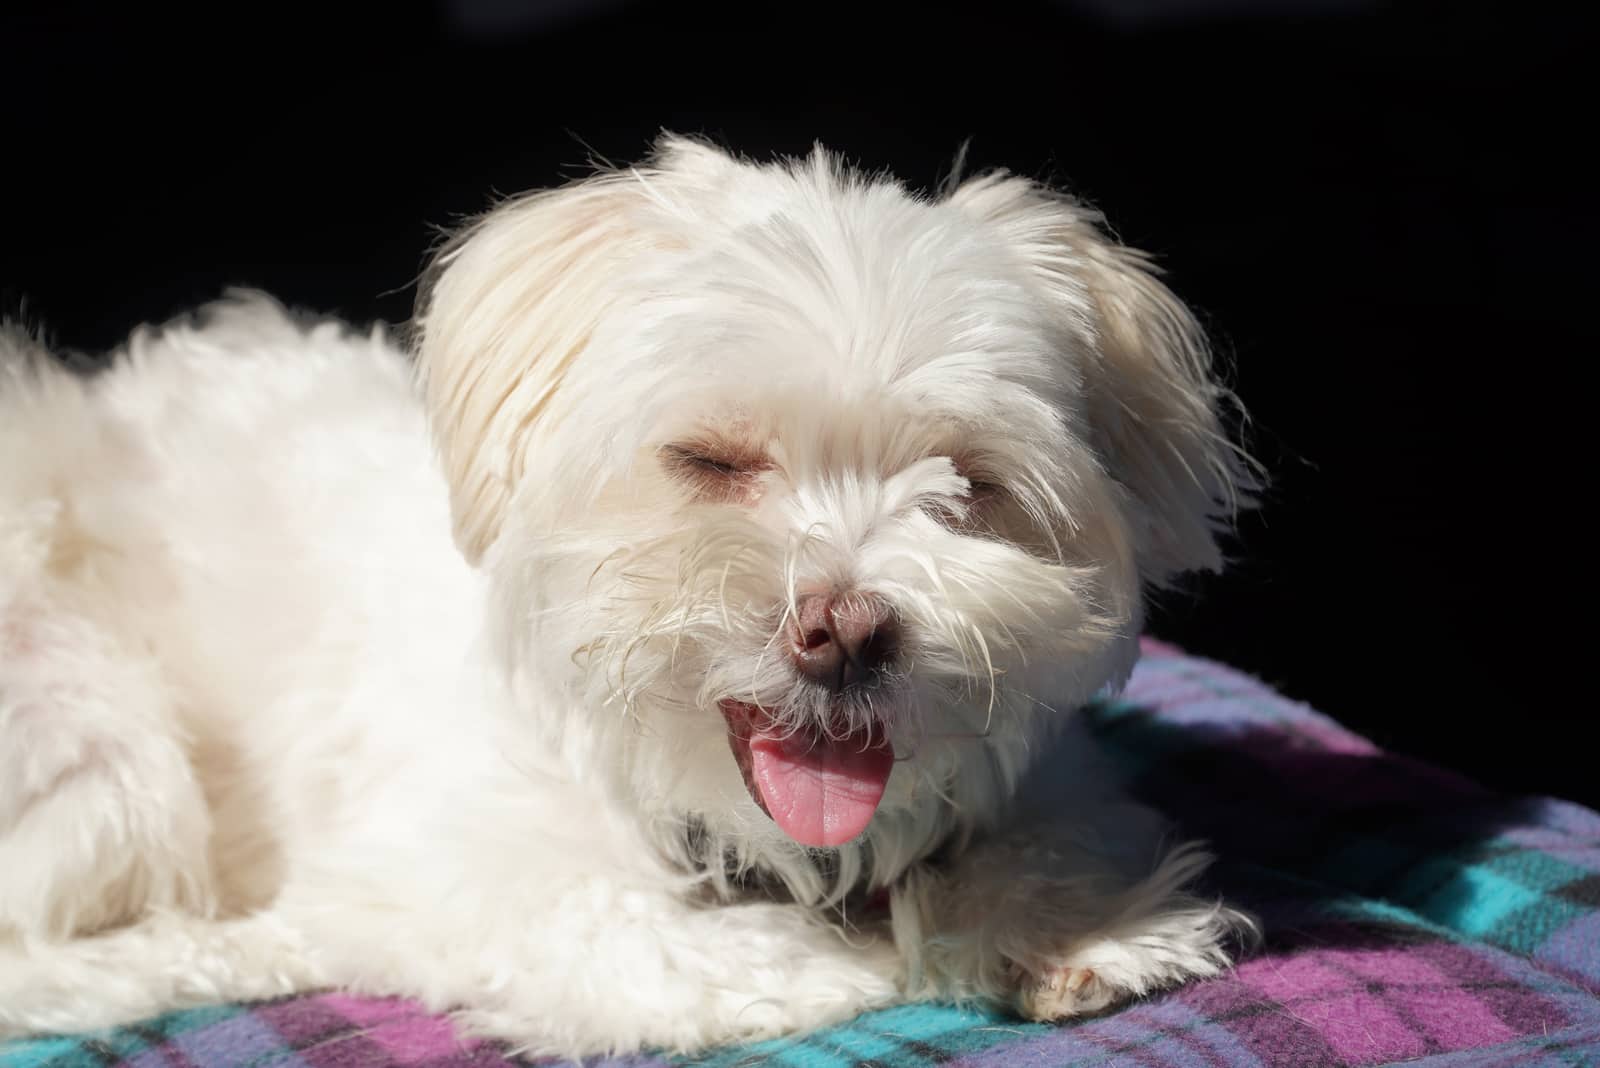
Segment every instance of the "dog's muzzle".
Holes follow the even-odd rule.
[[[718,703],[727,722],[729,744],[753,800],[795,841],[810,847],[836,847],[858,837],[871,821],[885,791],[895,756],[883,725],[853,726],[841,716],[812,725],[776,724],[773,716],[759,705],[729,698]],[[897,655],[901,638],[896,614],[887,600],[871,592],[830,589],[801,592],[785,627],[790,662],[802,684],[830,694],[836,712],[852,693],[879,686],[886,668]]]

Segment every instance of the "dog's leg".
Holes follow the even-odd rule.
[[[135,925],[87,938],[58,942],[30,939],[0,942],[0,1037],[79,1032],[134,1022],[169,1011],[201,1005],[277,997],[321,986],[324,979],[294,931],[270,913],[223,921],[176,914],[153,915]]]
[[[915,997],[979,999],[1008,1003],[1027,1019],[1054,1020],[1097,1012],[1188,980],[1216,975],[1230,964],[1232,944],[1253,938],[1254,922],[1234,909],[1190,895],[1188,888],[1210,861],[1200,849],[1188,845],[1163,853],[1143,877],[1131,877],[1073,842],[1021,833],[976,848],[948,870],[919,869],[909,874],[892,896],[895,935],[908,960],[910,993]]]
[[[207,808],[174,724],[170,701],[155,664],[117,641],[108,631],[44,598],[0,592],[0,940],[21,935],[61,938],[128,921],[154,906],[202,910],[210,906]]]
[[[553,1036],[549,1049],[625,1050],[643,1048],[688,1050],[802,1032],[846,1019],[897,998],[900,989],[898,959],[888,938],[861,936],[854,942],[839,930],[790,905],[756,904],[693,909],[661,900],[636,916],[588,916],[585,924],[573,924],[535,956],[539,977],[533,985],[510,988],[516,992],[498,1007],[468,1016],[467,1022],[537,1051]]]
[[[506,1042],[522,1053],[569,1055],[630,1052],[646,1049],[682,1051],[801,1032],[845,1019],[899,998],[901,963],[888,934],[847,933],[797,906],[774,903],[696,905],[652,887],[627,888],[596,877],[563,893],[540,892],[535,900],[508,890],[503,900],[461,902],[450,924],[441,924],[435,908],[425,916],[385,915],[381,926],[354,914],[312,935],[322,946],[336,929],[348,941],[326,962],[334,983],[361,993],[410,995],[435,1011],[455,1011],[461,1031]]]

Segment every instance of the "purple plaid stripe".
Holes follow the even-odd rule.
[[[1323,928],[1296,951],[1246,961],[1233,975],[1142,1004],[1107,1018],[1043,1033],[954,1062],[972,1066],[1133,1064],[1164,1068],[1198,1068],[1202,1066],[1378,1065],[1423,1060],[1459,1051],[1482,1050],[1519,1051],[1552,1034],[1576,1041],[1600,1025],[1600,1010],[1587,994],[1541,976],[1514,959],[1475,947],[1445,943],[1348,949],[1374,940],[1368,931]]]

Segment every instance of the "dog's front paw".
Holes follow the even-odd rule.
[[[1222,973],[1257,934],[1253,919],[1218,902],[1193,897],[1186,889],[1207,859],[1196,849],[1181,849],[1169,855],[1151,876],[1114,894],[1100,896],[1070,882],[1037,884],[1030,907],[1015,911],[1019,922],[1003,925],[996,943],[1004,961],[1005,995],[1022,1017],[1043,1022],[1099,1014],[1138,998]]]
[[[977,1000],[1009,1007],[1030,1021],[1056,1021],[1103,1013],[1142,997],[1222,973],[1258,936],[1254,919],[1217,901],[1196,896],[1190,888],[1209,861],[1205,853],[1192,845],[1167,852],[1145,876],[1133,878],[1100,865],[1096,858],[1059,851],[1046,857],[1052,870],[1038,873],[1040,851],[1020,848],[1008,853],[994,847],[974,856],[953,878],[944,873],[924,873],[904,879],[895,904],[896,940],[905,958],[908,994],[917,999]]]
[[[1121,989],[1100,977],[1093,968],[1068,965],[1042,967],[1037,975],[1013,963],[1010,967],[1010,977],[1015,984],[1014,1007],[1021,1016],[1032,1021],[1049,1022],[1096,1014],[1117,1006],[1135,995],[1132,991]]]
[[[1115,925],[1123,929],[1093,933],[1090,937],[1055,943],[1036,941],[1028,950],[1006,958],[1006,983],[1011,1003],[1022,1017],[1038,1021],[1053,1021],[1102,1013],[1133,1000],[1194,980],[1214,976],[1228,968],[1234,955],[1230,945],[1251,930],[1250,918],[1225,907],[1173,900],[1167,907]]]

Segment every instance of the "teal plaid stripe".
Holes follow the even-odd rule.
[[[1024,1024],[999,1012],[939,1005],[913,1005],[869,1013],[851,1022],[802,1039],[777,1040],[703,1057],[680,1057],[672,1063],[707,1068],[744,1068],[761,1064],[775,1068],[846,1068],[869,1062],[887,1068],[934,1063],[1011,1044],[1026,1036],[1049,1034],[1053,1029],[1043,1025]]]
[[[159,1063],[160,1051],[188,1034],[201,1032],[225,1022],[249,1016],[251,1010],[248,1006],[222,1005],[169,1014],[131,1027],[116,1028],[89,1036],[29,1039],[0,1044],[0,1068],[99,1068],[109,1065],[154,1060]]]

